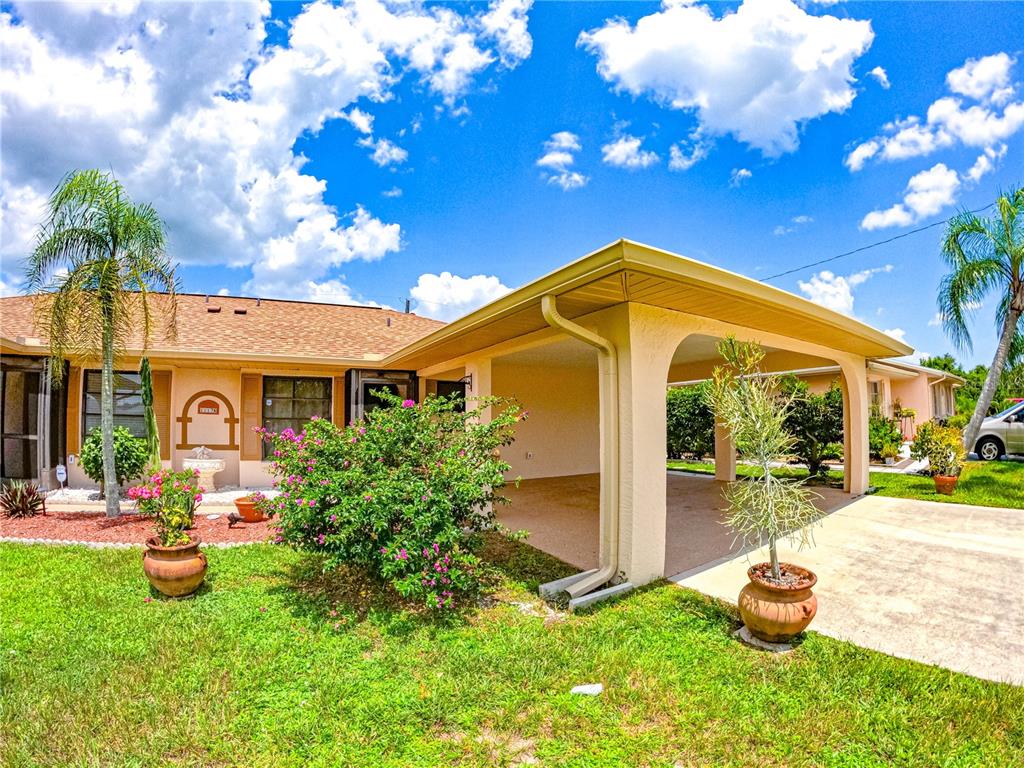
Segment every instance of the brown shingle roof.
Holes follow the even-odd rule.
[[[164,352],[202,353],[260,357],[265,355],[294,357],[363,359],[387,355],[443,326],[440,321],[387,309],[306,302],[182,294],[178,296],[177,338],[170,342],[159,329],[151,337],[149,347],[154,355]],[[33,296],[0,297],[0,336],[16,341],[40,336],[33,321]],[[141,337],[129,346],[132,351],[141,347]]]

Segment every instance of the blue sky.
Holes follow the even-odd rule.
[[[167,221],[186,290],[400,305],[409,296],[419,311],[448,319],[623,235],[760,279],[943,219],[962,207],[979,208],[1024,177],[1024,6],[1010,3],[791,3],[787,0],[700,4],[526,2],[395,6],[362,0],[353,4],[246,4],[121,4],[50,6],[3,4],[3,290],[17,291],[18,268],[45,195],[69,168],[111,167],[135,197],[153,201]],[[922,353],[952,349],[935,322],[935,290],[942,273],[938,228],[772,282],[901,336]],[[979,309],[972,362],[987,362],[995,340],[991,303]]]

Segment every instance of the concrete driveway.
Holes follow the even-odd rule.
[[[1024,511],[867,496],[832,512],[815,531],[816,546],[799,553],[787,548],[780,555],[815,571],[819,609],[812,630],[892,655],[937,665],[983,678],[1024,685]],[[766,554],[756,552],[711,565],[700,566],[671,578],[676,583],[734,603],[750,563],[767,559]]]

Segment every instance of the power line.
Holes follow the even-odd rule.
[[[763,278],[763,283],[772,280],[824,264],[887,244],[936,227],[947,224],[951,219],[946,219],[935,222],[898,235],[820,260],[797,267]],[[996,203],[990,203],[984,207],[967,212],[973,214],[979,213],[993,207]]]

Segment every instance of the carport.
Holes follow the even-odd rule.
[[[513,467],[509,476],[527,479],[516,505],[533,507],[535,545],[553,549],[540,540],[575,534],[556,523],[558,503],[540,504],[545,487],[555,500],[577,487],[579,504],[591,509],[597,483],[597,562],[576,576],[556,586],[578,601],[610,584],[640,585],[672,573],[676,563],[721,549],[717,529],[697,525],[695,515],[677,517],[678,503],[668,503],[672,492],[708,517],[718,514],[712,485],[681,487],[666,478],[666,385],[670,381],[706,378],[717,363],[716,343],[728,335],[759,342],[766,350],[765,369],[780,371],[838,365],[844,396],[846,494],[861,495],[868,485],[868,396],[866,370],[868,360],[910,354],[911,348],[877,330],[771,286],[683,257],[622,239],[533,282],[427,336],[383,361],[387,367],[416,370],[422,397],[443,381],[465,381],[468,396],[500,395],[517,398],[531,413],[505,457]],[[735,455],[727,433],[716,432],[717,481],[735,480]]]

